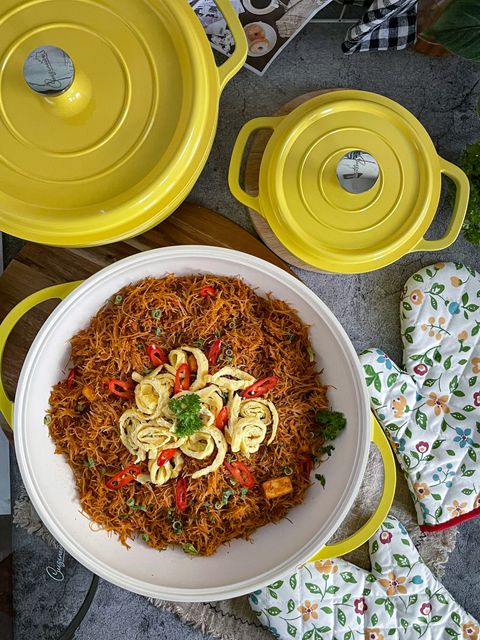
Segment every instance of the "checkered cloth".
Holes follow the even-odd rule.
[[[343,52],[348,55],[356,52],[393,49],[403,49],[410,43],[415,41],[416,33],[417,0],[372,0],[359,0],[340,0],[344,4],[358,4],[370,7],[360,21],[350,28],[342,45]]]

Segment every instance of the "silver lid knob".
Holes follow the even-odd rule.
[[[56,95],[62,93],[72,85],[74,79],[75,71],[72,60],[64,50],[53,46],[43,46],[35,49],[31,52],[25,61],[24,66],[24,78],[30,88],[36,92],[43,95]]]

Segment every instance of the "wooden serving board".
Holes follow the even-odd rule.
[[[257,232],[264,242],[272,251],[289,264],[309,271],[318,272],[321,271],[291,254],[275,235],[268,223],[260,214],[249,208],[248,210],[253,224]],[[247,193],[254,195],[258,195],[260,167],[263,155],[268,142],[273,132],[269,130],[261,130],[254,136],[252,144],[246,160],[244,180]],[[279,116],[286,115],[305,102],[321,94],[337,90],[339,89],[329,89],[320,91],[310,92],[297,97],[282,106],[274,115]]]
[[[242,251],[266,260],[290,272],[288,265],[249,233],[227,218],[206,208],[196,205],[184,203],[175,213],[158,226],[142,235],[132,239],[99,247],[85,248],[61,248],[27,243],[0,277],[0,322],[15,305],[33,292],[52,285],[86,278],[113,262],[139,252],[160,247],[189,244],[218,246]],[[28,313],[17,325],[10,336],[4,353],[2,370],[4,384],[8,394],[13,398],[21,367],[33,339],[48,316],[59,301],[48,301]],[[7,435],[11,434],[9,429],[4,428]]]

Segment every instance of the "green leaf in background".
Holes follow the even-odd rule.
[[[447,49],[465,58],[480,61],[480,13],[478,10],[478,0],[454,0],[445,10],[439,18],[425,33],[433,37]]]
[[[310,592],[316,594],[320,594],[322,593],[321,590],[316,584],[312,583],[306,583],[305,585]]]
[[[304,633],[303,637],[302,635],[302,640],[311,640],[312,637],[314,632],[314,629],[311,629]]]
[[[289,600],[287,604],[287,611],[288,613],[292,612],[295,608],[295,603],[293,599],[289,599]]]
[[[357,581],[351,572],[347,571],[345,571],[340,573],[341,576],[344,581],[350,583],[357,583]]]
[[[290,577],[289,582],[290,586],[292,589],[293,590],[296,588],[297,584],[297,579],[295,574],[294,574]]]
[[[459,626],[460,626],[461,619],[459,614],[457,612],[453,612],[451,615],[451,618],[456,625]]]
[[[460,162],[460,166],[465,171],[470,183],[470,196],[465,221],[463,226],[464,234],[467,240],[473,244],[480,244],[480,143],[468,145],[463,152]],[[477,329],[478,325],[472,331],[472,335],[476,335],[480,329]]]
[[[268,614],[273,616],[277,616],[282,611],[277,607],[269,607],[267,610]]]
[[[287,630],[290,636],[295,637],[297,632],[297,628],[289,623],[287,623]]]
[[[271,588],[275,589],[279,589],[283,584],[283,580],[279,580],[270,585]]]
[[[346,615],[342,609],[338,608],[337,611],[337,618],[339,622],[342,626],[345,626],[346,622]]]
[[[378,621],[378,617],[377,614],[373,613],[371,617],[371,624],[375,627]]]

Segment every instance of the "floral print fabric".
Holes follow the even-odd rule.
[[[275,638],[305,640],[383,640],[396,639],[409,640],[449,638],[455,640],[471,639],[479,640],[480,630],[478,623],[462,609],[423,563],[404,526],[390,515],[369,543],[372,568],[370,573],[341,559],[314,562],[306,564],[298,572],[251,594],[249,598],[252,609]]]
[[[423,530],[442,528],[469,516],[480,514],[480,399],[480,276],[474,270],[459,263],[438,263],[414,273],[405,285],[400,304],[401,335],[403,340],[405,372],[396,366],[382,350],[368,349],[361,357],[372,406],[395,451],[406,476],[416,508],[419,522]]]

